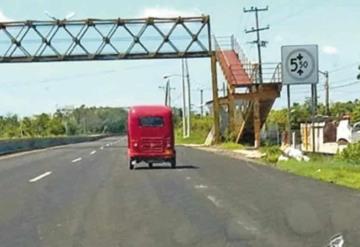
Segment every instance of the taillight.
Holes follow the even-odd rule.
[[[166,148],[171,148],[172,147],[171,143],[171,139],[170,138],[166,138]]]
[[[133,140],[131,143],[132,147],[136,149],[139,147],[139,144],[137,140]]]

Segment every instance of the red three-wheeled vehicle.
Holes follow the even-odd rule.
[[[176,153],[174,143],[174,132],[171,107],[163,106],[134,106],[129,109],[128,116],[128,147],[129,169],[133,169],[135,164],[143,161],[144,162],[148,163],[149,167],[152,167],[154,163],[169,162],[172,168],[176,168]]]

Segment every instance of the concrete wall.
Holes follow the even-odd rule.
[[[21,139],[5,140],[0,140],[0,155],[32,150],[37,149],[45,148],[54,146],[70,144],[90,141],[94,141],[105,137],[107,137],[103,135],[98,135],[94,136],[84,136],[62,137],[38,138]]]

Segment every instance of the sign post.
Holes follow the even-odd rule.
[[[287,128],[288,128],[287,140],[289,145],[291,145],[292,144],[290,140],[291,132],[291,105],[290,90],[290,86],[288,83],[287,88],[287,99],[288,115],[288,124]]]
[[[291,111],[290,85],[296,85],[311,84],[312,119],[312,136],[313,152],[315,152],[315,130],[314,121],[315,117],[317,96],[316,93],[316,85],[319,79],[318,76],[318,45],[293,45],[289,46],[281,46],[282,66],[282,76],[283,84],[287,86],[287,90],[288,116],[288,139],[290,145],[291,129],[290,117]]]

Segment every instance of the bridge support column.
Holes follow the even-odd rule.
[[[261,129],[260,112],[260,102],[258,98],[257,97],[254,101],[254,106],[253,104],[254,110],[253,122],[254,124],[254,146],[255,148],[259,148],[260,146],[260,140],[261,142],[260,133]]]
[[[235,91],[233,87],[230,85],[227,86],[228,98],[228,128],[230,137],[234,142],[235,140],[235,102],[234,95]]]
[[[213,108],[214,128],[214,142],[219,144],[221,135],[220,134],[220,119],[219,115],[220,107],[218,95],[218,86],[217,77],[216,58],[215,53],[214,51],[211,57],[211,64],[212,82],[212,86],[213,104]]]

